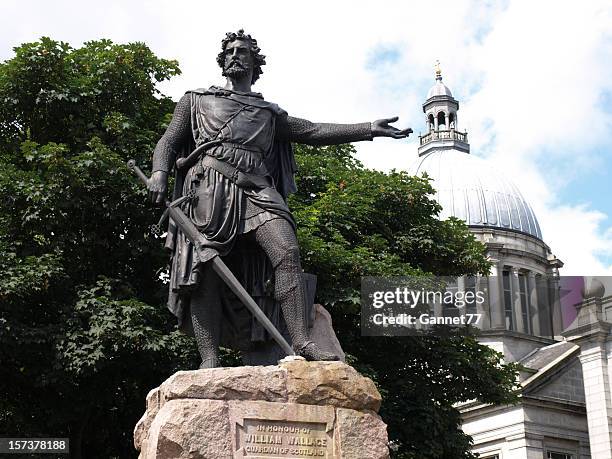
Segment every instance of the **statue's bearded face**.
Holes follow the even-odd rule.
[[[254,66],[254,60],[251,51],[249,41],[238,39],[230,43],[228,43],[225,49],[225,55],[224,74],[231,78],[240,78],[245,77],[251,73]]]

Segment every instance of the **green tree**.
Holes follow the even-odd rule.
[[[146,202],[146,192],[124,166],[128,157],[148,166],[151,151],[167,125],[175,104],[156,90],[155,84],[179,73],[177,62],[158,58],[142,43],[116,45],[107,40],[89,42],[79,49],[46,38],[16,48],[14,57],[0,65],[0,358],[0,434],[70,437],[74,458],[86,451],[86,457],[133,457],[132,428],[144,410],[144,395],[176,370],[196,367],[195,343],[177,331],[173,316],[166,310],[164,276],[167,260],[161,241],[148,230],[157,215]],[[297,147],[299,192],[290,199],[299,227],[299,237],[305,269],[319,276],[318,300],[332,312],[339,337],[356,367],[376,380],[385,399],[382,412],[399,457],[442,458],[468,457],[469,438],[460,432],[454,403],[476,398],[491,403],[512,401],[513,367],[500,365],[499,356],[470,337],[457,336],[417,338],[362,338],[359,329],[359,279],[364,275],[470,274],[487,270],[484,249],[458,220],[440,222],[429,181],[399,173],[385,174],[366,169],[353,158],[352,146],[321,148]]]
[[[156,141],[164,130],[174,103],[156,92],[154,84],[179,73],[177,62],[159,59],[143,44],[115,45],[107,40],[88,42],[79,50],[43,37],[39,42],[25,44],[15,49],[15,56],[0,66],[0,356],[0,431],[6,435],[49,436],[69,436],[75,458],[80,454],[82,441],[88,456],[134,456],[130,433],[143,407],[142,396],[176,369],[193,365],[194,349],[192,341],[176,331],[172,317],[160,304],[165,291],[159,277],[167,261],[159,242],[148,230],[153,216],[145,201],[146,194],[125,167],[126,158],[133,157],[146,164]]]

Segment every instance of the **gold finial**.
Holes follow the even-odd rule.
[[[436,60],[435,66],[434,66],[436,78],[436,80],[440,81],[442,80],[440,64],[439,60]]]

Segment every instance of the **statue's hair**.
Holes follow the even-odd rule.
[[[252,79],[251,83],[253,84],[263,72],[261,67],[266,64],[265,59],[265,55],[260,54],[261,49],[257,46],[257,40],[253,38],[249,35],[244,33],[244,29],[240,29],[237,33],[231,32],[226,33],[226,37],[222,41],[222,51],[218,54],[216,59],[218,64],[223,70],[222,74],[226,77],[225,70],[225,51],[228,44],[239,39],[244,40],[249,43],[250,48],[254,61],[254,65]]]

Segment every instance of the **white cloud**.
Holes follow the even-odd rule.
[[[466,101],[463,117],[472,120],[471,138],[473,146],[489,144],[488,158],[511,176],[531,203],[541,223],[544,238],[556,255],[566,263],[564,274],[612,274],[612,270],[600,260],[612,253],[612,240],[609,229],[611,223],[606,215],[584,204],[571,206],[559,201],[557,190],[574,185],[595,171],[601,160],[595,152],[610,144],[609,134],[612,123],[611,111],[601,103],[602,93],[612,91],[612,82],[609,78],[612,53],[610,38],[610,11],[602,8],[603,3],[587,2],[578,4],[558,3],[553,6],[547,2],[514,2],[496,18],[494,28],[474,53],[483,75],[482,87]]]
[[[599,275],[610,275],[612,271],[612,265],[607,265],[602,261],[612,256],[612,232],[610,228],[606,230],[602,229],[603,223],[609,217],[602,213],[584,206],[569,206],[559,205],[551,211],[541,212],[539,218],[541,225],[547,227],[550,237],[545,240],[553,248],[555,253],[566,263],[561,274],[570,276]]]
[[[468,129],[473,152],[486,156],[513,177],[539,217],[546,241],[571,273],[599,274],[612,271],[601,262],[600,254],[611,254],[610,222],[602,213],[585,205],[572,206],[559,202],[554,191],[588,175],[598,162],[591,152],[608,143],[611,120],[600,101],[601,91],[611,91],[610,9],[604,1],[574,2],[483,2],[463,0],[428,2],[367,2],[363,1],[257,2],[236,0],[229,5],[198,0],[130,2],[115,0],[101,2],[66,0],[54,1],[4,0],[0,44],[0,58],[8,58],[12,47],[45,35],[78,45],[87,40],[106,37],[118,42],[144,41],[160,56],[178,59],[184,74],[161,88],[176,99],[187,89],[223,83],[214,60],[223,33],[242,27],[255,36],[268,57],[264,75],[254,88],[295,115],[319,121],[354,122],[399,114],[401,126],[411,125],[416,132],[425,126],[421,106],[428,86],[433,82],[432,62],[441,59],[445,81],[460,100],[459,126]],[[359,145],[359,156],[367,165],[383,169],[406,168],[416,156],[416,143],[413,137],[408,141],[381,139]],[[399,59],[371,70],[366,64],[380,46],[398,50]],[[542,171],[535,162],[546,154],[564,166]],[[581,247],[574,244],[579,234]]]

